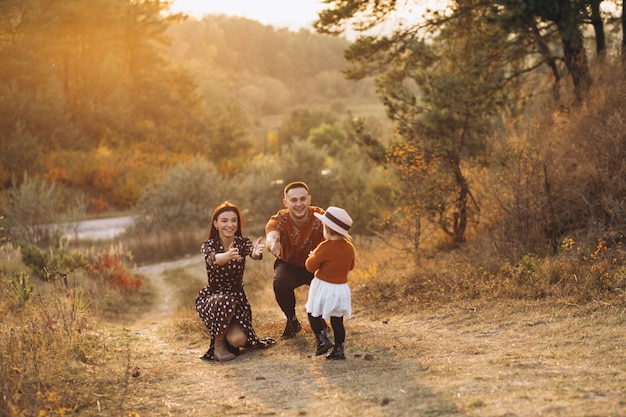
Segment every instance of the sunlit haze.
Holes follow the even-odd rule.
[[[212,14],[222,14],[230,16],[238,16],[248,18],[278,28],[286,28],[296,31],[302,28],[311,29],[312,24],[318,17],[318,12],[327,7],[321,0],[177,0],[171,0],[170,12],[183,12],[195,18],[200,19],[205,15]],[[422,0],[418,1],[411,1],[398,5],[398,10],[388,16],[388,21],[376,30],[380,33],[388,32],[395,29],[401,22],[408,23],[414,23],[420,21],[426,9],[437,10],[443,10],[450,0]],[[347,29],[344,35],[349,39],[353,38],[351,29]]]
[[[244,17],[277,27],[286,27],[290,29],[309,28],[312,22],[317,19],[317,12],[324,7],[319,0],[195,0],[173,0],[171,8],[172,12],[183,12],[195,18],[201,18],[206,14],[221,14]]]

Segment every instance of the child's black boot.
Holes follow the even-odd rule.
[[[316,351],[315,355],[318,356],[324,354],[330,350],[333,345],[330,341],[326,335],[325,331],[321,331],[320,333],[316,335],[317,340],[316,343]]]
[[[343,344],[338,344],[340,345],[335,345],[333,349],[330,354],[326,357],[326,359],[335,360],[344,360],[346,359],[344,351],[344,347]]]

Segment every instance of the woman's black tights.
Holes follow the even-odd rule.
[[[331,325],[333,330],[335,345],[343,345],[345,341],[345,334],[346,336],[345,328],[343,322],[343,316],[337,317],[332,315],[330,318]],[[309,321],[312,331],[317,335],[321,333],[324,329],[323,321],[321,316],[317,317],[313,317],[309,312],[308,317]]]

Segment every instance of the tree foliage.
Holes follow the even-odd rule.
[[[205,227],[213,208],[223,201],[229,198],[223,178],[212,164],[205,160],[198,159],[171,168],[160,180],[146,187],[139,202],[142,217],[140,222],[143,228],[154,231],[171,230],[183,225],[192,225],[200,227]]]
[[[130,208],[138,201],[144,187],[159,179],[167,169],[202,155],[224,175],[233,176],[255,155],[268,150],[264,137],[270,133],[262,116],[287,112],[293,105],[348,97],[353,91],[339,73],[343,63],[341,53],[348,41],[313,34],[309,31],[292,32],[267,26],[253,20],[210,15],[201,21],[167,13],[168,3],[156,0],[69,0],[59,1],[6,0],[0,5],[0,58],[3,64],[0,68],[0,187],[11,188],[13,177],[21,178],[26,169],[31,177],[42,177],[60,186],[81,190],[89,196],[92,211]],[[307,139],[308,129],[300,138]],[[315,120],[309,128],[319,126]]]
[[[303,140],[308,138],[312,129],[319,127],[322,124],[333,124],[337,120],[335,115],[329,112],[317,111],[313,111],[306,109],[295,109],[288,113],[285,117],[277,131],[277,137],[280,145],[288,145],[298,140]]]
[[[556,84],[565,70],[570,77],[576,101],[581,104],[592,83],[583,34],[584,24],[594,22],[595,36],[604,37],[603,27],[598,23],[599,1],[556,1],[552,2],[493,0],[488,1],[460,0],[449,2],[447,9],[429,12],[418,22],[405,18],[390,31],[381,30],[390,19],[409,15],[418,2],[327,0],[328,8],[320,13],[315,26],[320,33],[340,34],[349,29],[360,35],[345,53],[348,64],[344,74],[351,79],[375,78],[379,97],[397,131],[397,141],[381,141],[364,132],[361,125],[355,124],[362,143],[370,148],[370,153],[379,162],[393,167],[399,175],[406,200],[396,209],[406,212],[399,218],[417,225],[424,215],[429,222],[438,224],[456,246],[463,244],[470,219],[480,211],[480,203],[474,196],[470,178],[489,154],[489,138],[498,126],[498,118],[506,111],[519,111],[520,95],[526,91],[521,87],[533,72],[545,64],[552,72]],[[413,169],[422,172],[435,169],[416,182],[414,175],[406,175]],[[416,184],[420,192],[413,192]]]
[[[249,19],[219,15],[209,15],[198,21],[191,19],[171,26],[168,32],[174,40],[174,46],[170,52],[173,61],[187,67],[198,82],[203,95],[208,98],[238,98],[249,112],[255,115],[282,113],[297,105],[306,105],[322,99],[342,98],[354,93],[349,83],[342,79],[340,71],[343,66],[342,52],[348,45],[347,40],[314,34],[304,28],[295,33],[284,29],[277,29]]]
[[[13,186],[7,192],[0,204],[0,209],[5,218],[5,231],[9,237],[20,244],[47,245],[52,243],[71,229],[72,223],[81,219],[86,209],[84,202],[79,198],[72,202],[67,196],[63,189],[42,179],[33,179],[26,175],[18,182],[14,180]]]
[[[439,225],[451,238],[455,246],[464,242],[470,209],[479,209],[473,200],[466,170],[479,158],[485,147],[484,139],[508,92],[504,63],[508,58],[496,44],[504,38],[498,28],[480,20],[488,9],[473,7],[471,12],[465,9],[451,16],[432,39],[427,39],[417,31],[395,32],[392,36],[377,38],[366,36],[356,41],[346,53],[349,64],[346,73],[348,77],[359,79],[368,76],[376,77],[377,92],[397,130],[398,141],[386,144],[384,163],[394,166],[402,179],[401,185],[406,194],[402,218],[417,219],[411,223],[420,224],[422,216]],[[420,161],[414,168],[421,172],[431,171],[436,166],[437,175],[421,175],[418,181],[410,171],[411,163]],[[484,45],[495,45],[490,50]],[[416,193],[416,186],[422,189]]]

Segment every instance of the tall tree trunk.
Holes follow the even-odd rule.
[[[621,53],[622,61],[626,63],[626,1],[622,1],[622,42]]]
[[[557,23],[563,46],[563,57],[567,68],[572,78],[574,85],[574,93],[578,101],[582,101],[592,83],[591,73],[589,71],[589,65],[587,61],[587,52],[583,43],[583,38],[579,27],[570,19],[564,19]]]
[[[562,40],[564,52],[564,57],[565,63],[571,75],[574,86],[574,90],[577,101],[582,101],[585,95],[592,83],[592,79],[589,70],[585,48],[579,43],[565,37]]]
[[[470,197],[470,193],[468,183],[461,170],[459,157],[456,154],[451,160],[453,170],[456,184],[458,188],[458,194],[454,206],[455,212],[453,213],[452,226],[452,234],[453,244],[456,248],[465,242],[465,234],[467,226],[468,210],[468,201]]]
[[[567,68],[571,75],[574,86],[574,90],[577,101],[581,102],[585,94],[592,84],[592,78],[589,70],[586,51],[583,41],[583,37],[579,25],[578,11],[574,8],[570,0],[559,0],[559,12],[555,20],[563,46],[564,60]]]
[[[600,11],[600,4],[601,0],[590,0],[591,12],[591,21],[594,28],[595,33],[596,47],[596,51],[598,58],[603,59],[605,55],[606,49],[606,41],[604,27]]]
[[[541,34],[535,20],[533,18],[530,28],[531,35],[537,44],[540,54],[551,70],[554,79],[553,84],[553,92],[555,100],[559,101],[560,95],[560,82],[561,78],[556,59],[552,54],[548,45],[541,35]]]

